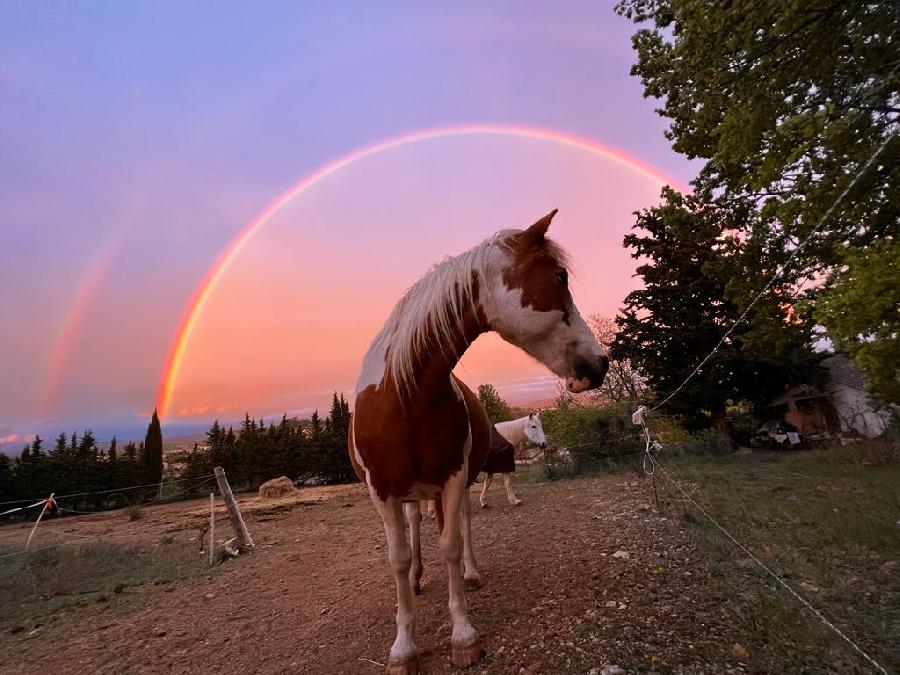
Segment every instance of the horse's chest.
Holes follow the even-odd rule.
[[[373,387],[359,393],[354,416],[354,445],[369,475],[369,481],[381,499],[393,496],[403,499],[432,498],[449,477],[461,469],[465,462],[470,431],[466,405],[454,396],[438,398],[432,406],[404,409],[395,398],[383,396]]]

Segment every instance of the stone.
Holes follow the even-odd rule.
[[[749,654],[747,650],[739,643],[734,643],[731,648],[732,653],[738,660],[745,661],[749,661]]]

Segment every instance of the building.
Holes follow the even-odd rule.
[[[888,427],[890,414],[887,410],[879,409],[874,405],[865,389],[866,381],[864,375],[854,368],[845,354],[839,353],[822,360],[821,364],[827,371],[827,379],[823,389],[828,395],[839,422],[841,431],[847,433],[855,432],[866,438],[873,438],[882,434]]]

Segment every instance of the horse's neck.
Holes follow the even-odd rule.
[[[524,443],[525,438],[524,429],[524,418],[498,423],[496,426],[499,432],[505,437],[508,442],[517,447]]]
[[[387,383],[388,389],[393,390],[397,397],[407,399],[403,406],[406,411],[429,407],[434,401],[445,396],[452,390],[453,396],[457,396],[455,385],[452,381],[452,372],[462,355],[468,348],[487,328],[476,302],[465,310],[461,331],[456,331],[451,335],[438,337],[430,330],[426,336],[427,349],[415,357],[413,367],[414,390],[408,397],[402,396],[396,384],[391,379],[385,368],[388,346],[384,345],[372,348],[365,358],[360,379],[357,385],[357,393],[369,385]]]

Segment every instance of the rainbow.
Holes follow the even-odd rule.
[[[182,316],[166,359],[158,388],[156,407],[159,417],[164,418],[170,406],[176,382],[189,341],[206,304],[229,267],[249,241],[278,212],[301,193],[352,164],[382,152],[424,141],[462,136],[479,135],[505,136],[541,140],[581,150],[613,161],[638,173],[658,185],[667,183],[685,189],[677,183],[651,166],[621,151],[583,137],[548,129],[507,125],[463,125],[425,130],[390,138],[348,153],[320,167],[301,179],[274,200],[239,232],[226,247],[208,270],[194,292]]]
[[[41,414],[45,416],[52,415],[55,411],[60,388],[67,365],[70,361],[78,337],[86,317],[88,308],[113,262],[117,250],[122,239],[123,230],[119,229],[109,240],[92,261],[61,324],[60,332],[49,360],[40,406]]]

